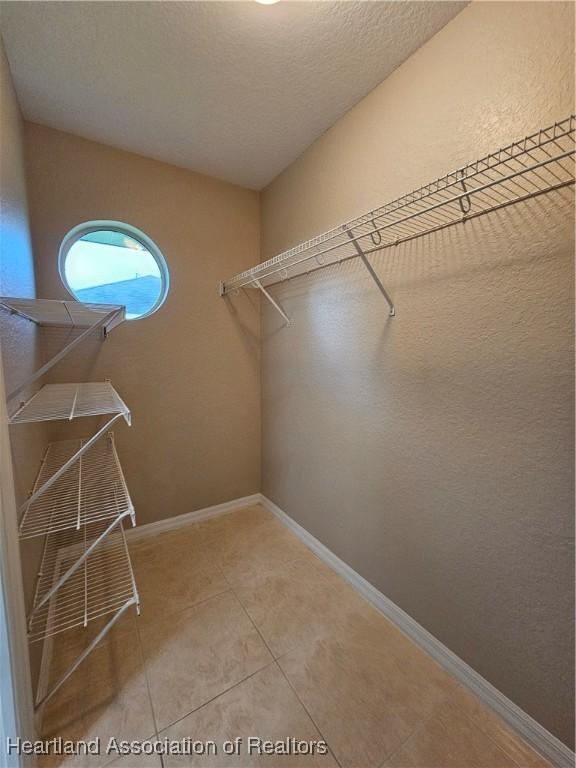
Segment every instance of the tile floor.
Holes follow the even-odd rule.
[[[40,765],[176,768],[183,766],[341,766],[345,768],[534,768],[549,765],[390,624],[264,509],[254,506],[133,544],[130,548],[142,603],[140,618],[127,613],[44,709],[43,734],[73,739],[161,739],[213,740],[220,750],[218,755],[45,758]],[[221,743],[239,736],[327,742],[327,755],[248,755],[245,747],[239,756],[222,756]],[[60,636],[50,672],[55,676],[84,640],[82,631]]]

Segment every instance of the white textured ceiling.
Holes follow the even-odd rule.
[[[2,2],[0,6],[1,29],[20,102],[26,119],[257,189],[266,185],[328,128],[466,5],[460,2],[285,2],[270,6],[247,2]]]

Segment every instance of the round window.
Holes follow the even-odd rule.
[[[80,302],[125,305],[127,320],[148,316],[157,310],[165,300],[169,286],[169,275],[165,260],[157,246],[142,232],[129,225],[112,221],[92,221],[77,226],[68,233],[62,243],[59,255],[59,271],[65,287]]]

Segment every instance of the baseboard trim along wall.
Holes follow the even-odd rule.
[[[302,542],[354,588],[380,612],[429,655],[443,668],[500,717],[517,733],[556,768],[574,768],[575,754],[557,738],[515,704],[399,607],[355,571],[263,494],[259,493],[154,523],[143,525],[127,531],[127,535],[131,541],[137,540],[231,512],[244,507],[259,503],[269,511],[295,534]]]
[[[242,497],[223,503],[155,522],[137,526],[133,528],[126,527],[126,537],[131,542],[169,531],[194,523],[231,512],[241,508],[259,503],[263,503],[261,494],[258,493]]]

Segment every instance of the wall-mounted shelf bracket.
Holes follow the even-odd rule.
[[[135,513],[117,455],[111,426],[121,418],[131,424],[130,411],[108,380],[101,382],[62,383],[46,384],[20,404],[8,419],[9,424],[29,423],[108,415],[106,422],[90,439],[76,439],[52,443],[46,450],[31,495],[19,510],[22,514],[19,526],[20,540],[43,536],[44,546],[37,578],[33,606],[28,617],[28,638],[30,642],[45,641],[35,707],[40,707],[54,695],[131,605],[139,612],[139,599],[123,527],[128,517],[135,525]],[[0,297],[0,309],[45,329],[55,328],[69,331],[66,346],[7,396],[9,401],[39,379],[92,334],[104,339],[111,330],[125,319],[125,306],[17,297]],[[101,621],[106,616],[106,621],[92,638],[86,634],[87,645],[57,681],[49,684],[48,663],[53,636],[75,627],[85,629],[91,620]]]
[[[94,650],[101,640],[109,631],[112,627],[132,605],[135,605],[139,614],[140,609],[136,598],[131,598],[120,607],[116,612],[112,614],[112,617],[98,633],[72,664],[44,694],[37,697],[35,705],[36,709],[38,709],[51,698],[61,687],[75,671],[89,654]]]
[[[51,532],[46,538],[37,584],[33,610],[29,617],[29,642],[44,640],[51,643],[53,636],[72,628],[85,629],[89,622],[110,617],[76,659],[58,680],[48,686],[45,675],[39,685],[36,698],[37,709],[52,697],[129,607],[133,604],[139,614],[139,599],[122,523],[128,512],[111,522],[102,520],[96,523],[89,523],[78,530]]]
[[[273,306],[283,318],[285,320],[286,326],[290,326],[291,322],[290,319],[279,304],[262,285],[259,279],[255,279],[253,282],[254,287],[258,288],[266,298]]]
[[[60,576],[46,593],[41,598],[37,599],[29,617],[29,627],[33,627],[34,619],[37,613],[75,572],[80,568],[90,555],[103,540],[120,524],[122,519],[130,513],[126,511],[111,522],[84,550],[81,554],[64,573]]]
[[[371,254],[406,243],[442,230],[545,194],[555,193],[575,183],[574,163],[576,127],[576,116],[570,116],[507,145],[400,197],[299,244],[222,282],[219,293],[224,296],[261,282],[269,291],[273,285],[340,264],[360,257],[389,305],[391,317],[395,314],[393,302],[368,260]],[[557,204],[559,196],[550,197],[551,205]]]
[[[391,298],[374,269],[360,245],[357,238],[355,238],[351,229],[349,229],[344,225],[348,236],[350,239],[358,255],[361,259],[369,273],[375,282],[378,288],[384,297],[389,306],[389,316],[394,317],[396,313],[394,305]]]
[[[36,299],[25,299],[0,297],[0,307],[40,326],[79,329],[83,332],[68,343],[46,363],[7,395],[7,403],[39,379],[93,333],[100,331],[105,340],[109,331],[125,319],[125,310],[124,306],[84,304],[76,302]]]
[[[118,419],[123,418],[130,426],[131,418],[129,410],[109,381],[100,382],[53,384],[46,385],[21,406],[9,419],[10,424],[81,418],[90,416],[109,415],[109,420],[88,440],[49,478],[45,479],[41,486],[35,488],[32,494],[21,506],[19,511],[21,515],[33,504],[79,459],[105,434]]]
[[[117,413],[110,419],[88,440],[47,480],[28,497],[18,510],[19,515],[24,515],[28,508],[32,505],[64,474],[86,453],[90,450],[95,443],[105,434],[110,431],[110,429],[118,419],[123,418],[123,414]]]

